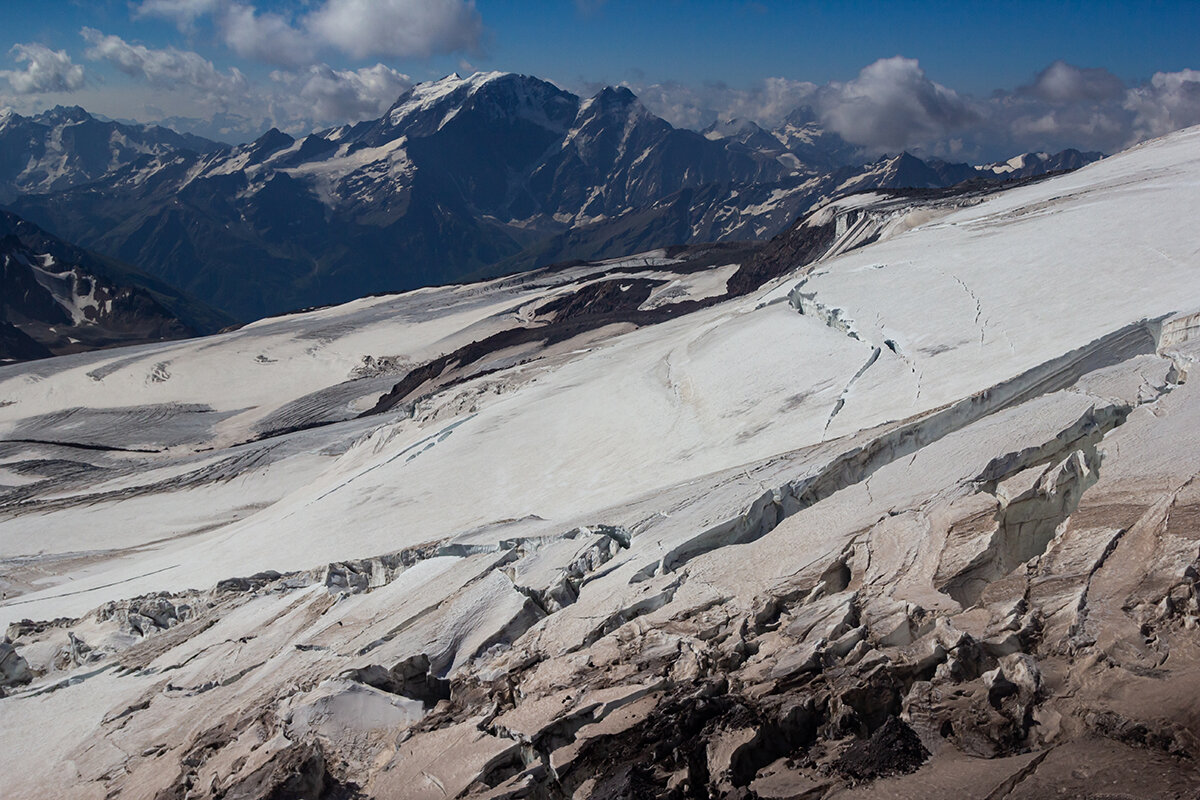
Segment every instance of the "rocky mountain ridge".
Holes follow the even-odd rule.
[[[150,277],[62,241],[10,213],[0,211],[0,330],[4,330],[0,353],[0,362],[20,361],[114,346],[184,338],[214,331],[232,322],[228,318]]]
[[[182,150],[204,153],[219,150],[227,145],[159,126],[127,124],[96,118],[78,106],[57,106],[42,113],[26,117],[8,109],[0,110],[0,203],[10,202],[23,194],[59,191],[104,178],[148,156],[159,156]]]

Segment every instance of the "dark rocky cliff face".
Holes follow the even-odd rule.
[[[0,212],[0,339],[0,361],[18,361],[112,346],[183,338],[210,331],[227,319],[155,280],[61,241],[12,214]]]

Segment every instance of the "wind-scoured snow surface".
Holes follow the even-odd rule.
[[[1190,797],[1197,782],[1200,583],[1200,393],[1187,379],[1200,317],[1200,253],[1192,219],[1200,202],[1200,129],[1190,129],[1047,181],[962,201],[855,196],[817,210],[806,225],[831,236],[825,255],[748,294],[720,299],[739,266],[716,251],[692,262],[664,251],[487,283],[421,290],[261,321],[227,334],[0,368],[0,608],[12,644],[0,645],[0,757],[6,798],[62,797],[1045,797]]]

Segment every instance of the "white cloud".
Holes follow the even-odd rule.
[[[750,89],[737,89],[721,83],[709,83],[696,88],[676,83],[663,83],[643,85],[628,82],[624,84],[638,95],[640,101],[651,111],[676,126],[700,129],[719,119],[746,118],[768,128],[778,125],[794,108],[812,103],[818,87],[813,83],[772,76]],[[603,87],[595,86],[587,89],[593,93]]]
[[[1054,150],[1068,147],[1112,153],[1141,141],[1192,125],[1200,124],[1200,71],[1192,70],[1155,74],[1149,82],[1129,87],[1106,70],[1093,68],[1085,69],[1058,61],[1039,73],[1033,82],[1010,93],[999,93],[983,105],[987,117],[973,132],[974,140],[991,152],[1039,149]]]
[[[311,66],[300,73],[274,72],[270,77],[298,101],[292,113],[295,118],[305,118],[314,124],[337,124],[380,116],[405,90],[413,85],[408,76],[382,64],[356,70],[337,70],[325,64]]]
[[[88,59],[108,62],[124,73],[157,89],[157,106],[146,111],[156,118],[163,119],[162,103],[172,108],[172,124],[205,135],[238,140],[258,137],[267,126],[275,126],[300,136],[312,130],[380,116],[413,83],[409,76],[383,64],[352,70],[340,70],[323,63],[294,70],[275,70],[266,84],[253,84],[236,67],[223,72],[197,53],[173,48],[154,49],[85,27],[80,34],[90,46],[86,52]],[[188,108],[191,113],[179,114],[180,107]]]
[[[201,18],[211,18],[221,42],[240,56],[273,64],[292,67],[316,63],[321,50],[335,50],[355,58],[378,56],[401,58],[425,58],[438,53],[478,52],[483,34],[482,20],[473,0],[328,0],[310,5],[311,11],[296,17],[258,9],[255,5],[234,0],[143,0],[135,9],[135,16],[163,18],[175,23],[182,31],[191,32]]]
[[[357,58],[372,56],[388,56],[400,58],[428,57],[434,54],[477,50],[483,33],[482,21],[473,1],[453,0],[330,0],[305,18],[305,27],[321,41]]]
[[[718,119],[747,118],[768,129],[778,126],[789,113],[801,106],[812,106],[826,127],[869,153],[919,148],[977,123],[981,113],[974,101],[930,80],[915,60],[898,57],[879,60],[865,67],[854,81],[822,85],[776,76],[748,89],[737,89],[715,82],[697,88],[673,83],[640,86],[628,84],[650,110],[678,126],[700,129]]]
[[[1127,93],[1123,107],[1134,115],[1131,143],[1167,133],[1185,127],[1200,124],[1200,70],[1185,69],[1177,72],[1155,74],[1149,84],[1132,89]]]
[[[129,43],[114,35],[106,35],[96,29],[84,27],[80,34],[90,46],[86,53],[88,59],[109,62],[127,75],[143,79],[156,86],[170,89],[186,87],[212,97],[236,98],[245,96],[250,88],[242,73],[235,68],[223,73],[216,69],[212,63],[195,52],[178,50],[172,47],[156,49]]]
[[[982,142],[1012,142],[1007,148],[1013,152],[1031,150],[1058,150],[1070,147],[1083,150],[1097,150],[1110,153],[1123,148],[1131,140],[1131,116],[1118,101],[1106,104],[1084,103],[1068,105],[1050,105],[1043,103],[1007,104],[992,107],[989,122],[980,126],[975,136]]]
[[[748,118],[767,128],[776,127],[785,115],[798,106],[811,105],[826,128],[861,147],[867,156],[907,149],[925,156],[981,161],[1010,157],[1021,152],[1073,148],[1112,153],[1143,140],[1191,125],[1200,125],[1200,69],[1158,74],[1142,86],[1128,86],[1104,69],[1078,67],[1058,60],[1037,74],[1029,84],[982,99],[962,95],[929,79],[916,60],[897,57],[879,60],[865,67],[854,80],[822,85],[774,77],[748,89],[735,89],[719,83],[695,87],[672,83],[640,85],[627,83],[647,108],[677,126],[700,129],[717,119]],[[588,85],[584,91],[592,93],[601,87]]]
[[[134,9],[134,17],[153,17],[167,20],[175,24],[181,32],[193,34],[200,20],[209,19],[214,27],[219,41],[240,56],[274,64],[292,67],[315,62],[313,52],[320,44],[294,25],[290,18],[274,12],[261,12],[253,5],[233,0],[143,0]]]
[[[845,83],[831,83],[822,90],[819,105],[822,123],[850,142],[872,151],[900,151],[942,138],[979,120],[979,114],[966,98],[946,87],[929,80],[917,61],[897,56],[878,60],[864,68],[856,79]]]
[[[280,65],[295,66],[312,63],[317,43],[311,40],[306,33],[294,27],[289,20],[276,13],[261,13],[251,6],[227,2],[216,20],[225,45],[240,56]]]
[[[1031,95],[1046,102],[1057,104],[1067,104],[1085,101],[1098,102],[1120,100],[1124,96],[1126,89],[1124,82],[1107,70],[1096,68],[1082,68],[1057,60],[1038,74],[1033,84],[1021,88],[1017,92]]]
[[[140,5],[134,7],[134,17],[156,17],[172,21],[182,30],[191,32],[197,19],[215,12],[221,4],[221,0],[142,0]]]
[[[121,37],[84,27],[80,34],[89,46],[85,53],[90,60],[106,62],[150,88],[145,112],[155,119],[168,119],[176,127],[219,138],[241,140],[258,137],[266,127],[274,126],[302,136],[314,129],[377,117],[413,84],[409,76],[381,63],[356,70],[337,69],[323,63],[297,69],[273,71],[269,82],[253,83],[236,67],[222,72],[200,54],[171,47],[156,49],[125,41]]]
[[[25,67],[15,70],[0,70],[0,78],[8,82],[13,92],[24,95],[51,92],[67,92],[83,88],[85,81],[84,67],[74,64],[65,50],[54,51],[38,43],[15,44],[10,51],[13,59]]]

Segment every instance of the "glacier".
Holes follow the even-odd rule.
[[[829,201],[794,229],[806,249],[753,290],[733,291],[750,256],[730,246],[654,252],[471,284],[422,289],[261,320],[227,333],[0,367],[0,652],[0,754],[6,797],[890,797],[1193,796],[1200,753],[1200,547],[1197,532],[1200,397],[1186,379],[1200,347],[1200,253],[1191,223],[1200,195],[1200,127],[1178,132],[1069,173],[1002,191],[921,196],[879,192]]]

